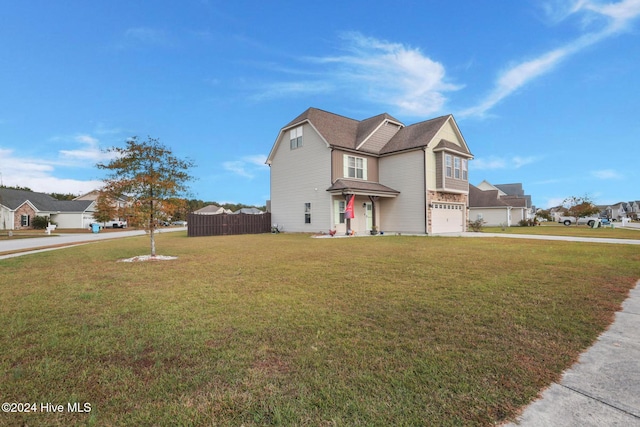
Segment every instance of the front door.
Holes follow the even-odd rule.
[[[366,231],[368,231],[372,229],[373,225],[373,207],[372,202],[365,202],[365,217]]]

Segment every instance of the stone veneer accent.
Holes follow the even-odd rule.
[[[32,229],[32,222],[36,214],[35,210],[27,203],[25,203],[17,209],[14,213],[14,229]],[[23,227],[21,224],[21,215],[29,215],[30,218],[28,227]]]
[[[434,191],[428,191],[428,204],[440,202],[451,203],[464,203],[465,207],[464,212],[463,231],[467,231],[467,225],[469,220],[468,197],[468,193],[463,194],[457,193],[449,193]],[[431,234],[431,226],[432,228],[431,217],[432,210],[429,206],[427,211],[428,218],[428,222],[427,226],[428,230],[428,234]]]

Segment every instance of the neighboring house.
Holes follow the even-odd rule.
[[[525,197],[507,195],[499,189],[494,187],[490,188],[484,180],[486,184],[482,186],[484,190],[470,184],[469,187],[469,220],[474,221],[479,219],[483,221],[485,226],[510,226],[518,224],[522,219],[527,219],[527,203]]]
[[[241,214],[239,213],[248,214],[263,214],[264,212],[254,207],[249,207],[251,208],[241,208],[233,212],[233,214]]]
[[[611,205],[606,208],[607,216],[608,217],[615,220],[620,220],[627,216],[626,207],[626,202],[618,202],[618,203]]]
[[[618,220],[622,220],[623,218],[638,219],[640,216],[640,201],[631,201],[629,202],[619,202],[615,204],[607,206],[604,210],[603,216],[613,219]]]
[[[120,220],[124,221],[127,220],[126,215],[126,208],[130,207],[130,203],[128,198],[125,196],[121,196],[123,197],[118,197],[113,200],[113,207],[117,209],[118,214],[118,218],[111,218],[115,220]],[[84,194],[73,199],[74,201],[78,201],[82,200],[87,201],[94,201],[97,205],[97,200],[100,196],[100,190],[91,190],[93,191]]]
[[[552,217],[552,221],[554,222],[558,222],[560,221],[560,217],[565,216],[566,216],[566,208],[561,205],[560,206],[556,206],[549,209],[550,215]]]
[[[633,201],[628,203],[627,210],[627,216],[632,219],[636,220],[640,219],[640,201]]]
[[[215,205],[209,205],[204,207],[193,212],[194,214],[205,215],[212,215],[228,213],[233,213],[229,210]]]
[[[272,222],[286,231],[303,232],[353,231],[362,234],[375,230],[393,233],[433,234],[466,230],[468,197],[468,161],[473,157],[452,115],[444,116],[407,126],[385,113],[365,120],[359,121],[311,107],[282,128],[277,137],[266,162],[271,168],[271,194],[270,207]],[[351,205],[353,209],[353,218],[347,218]]]
[[[51,222],[56,222],[59,228],[86,228],[93,221],[94,201],[86,200],[58,200],[47,194],[15,189],[0,188],[0,229],[10,230],[31,229],[34,216],[41,216],[48,217]]]
[[[488,181],[484,180],[476,187],[481,190],[498,190],[499,197],[505,202],[510,203],[513,208],[517,208],[512,211],[512,222],[516,224],[523,219],[528,220],[535,218],[536,207],[532,205],[532,199],[530,195],[525,194],[522,183],[500,184],[491,185]]]

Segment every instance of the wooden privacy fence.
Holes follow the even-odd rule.
[[[192,237],[222,235],[271,233],[271,214],[267,212],[263,214],[246,214],[242,213],[236,214],[218,214],[212,215],[188,214],[188,236]]]

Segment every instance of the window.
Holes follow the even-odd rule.
[[[335,211],[334,222],[337,224],[344,224],[345,222],[345,214],[346,202],[344,201],[334,201],[334,207]]]
[[[343,161],[344,163],[344,177],[360,179],[367,180],[367,159],[359,157],[344,155]]]
[[[26,227],[28,227],[30,224],[30,219],[29,215],[21,215],[21,226]]]
[[[305,203],[304,217],[305,223],[306,224],[311,224],[311,203]]]
[[[467,159],[463,159],[462,162],[462,179],[464,180],[468,180],[468,161]]]
[[[446,177],[452,177],[452,156],[447,154],[446,156],[445,154],[446,172]]]
[[[295,128],[290,131],[290,149],[292,150],[303,146],[303,128],[304,127],[300,126],[296,128]]]
[[[461,165],[461,159],[458,157],[454,157],[454,176],[456,179],[460,179]]]

